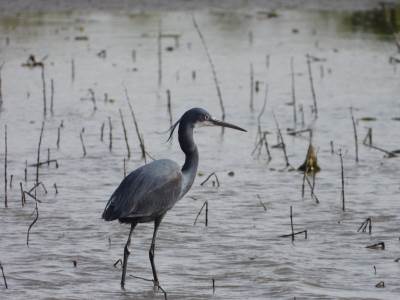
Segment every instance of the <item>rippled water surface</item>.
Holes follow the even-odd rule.
[[[278,11],[276,15],[261,11],[243,9],[234,11],[208,10],[194,12],[214,62],[226,109],[226,120],[248,129],[248,134],[227,130],[222,138],[219,128],[199,128],[194,135],[200,151],[199,174],[190,192],[166,216],[160,228],[157,241],[156,258],[160,280],[170,299],[397,299],[400,293],[400,245],[399,158],[383,158],[384,154],[361,144],[369,126],[373,129],[373,144],[388,150],[399,149],[400,122],[392,119],[400,116],[399,96],[400,91],[398,66],[389,63],[389,56],[396,56],[396,46],[390,35],[371,17],[346,13]],[[13,174],[12,188],[8,190],[8,209],[0,208],[0,257],[9,287],[6,291],[0,276],[0,299],[163,299],[163,293],[154,292],[150,282],[128,277],[125,292],[119,286],[121,269],[112,265],[121,257],[129,230],[128,226],[101,220],[100,216],[109,197],[123,177],[123,161],[127,153],[118,109],[122,109],[133,155],[127,164],[128,171],[144,164],[123,89],[128,90],[148,152],[155,158],[171,158],[182,164],[184,157],[175,138],[171,144],[166,142],[169,123],[166,91],[170,89],[173,117],[176,121],[185,110],[195,106],[204,107],[219,119],[220,107],[207,56],[188,12],[34,14],[0,18],[0,56],[3,103],[0,115],[2,171],[4,164],[4,125],[8,128],[8,177]],[[252,156],[257,133],[257,118],[263,103],[266,82],[269,87],[267,106],[261,121],[262,128],[271,132],[268,136],[270,146],[277,144],[274,113],[283,132],[290,164],[297,168],[304,160],[308,146],[308,134],[295,137],[286,134],[286,128],[293,128],[290,62],[294,58],[296,102],[303,106],[305,127],[314,129],[313,141],[322,171],[317,175],[315,191],[320,203],[316,205],[307,186],[304,200],[301,195],[302,173],[287,170],[281,148],[271,148],[272,160],[268,163],[266,154]],[[46,160],[48,147],[52,158],[58,160],[59,167],[43,165],[40,169],[40,179],[48,190],[47,194],[38,188],[39,218],[31,231],[29,249],[26,245],[26,232],[34,217],[35,202],[28,198],[25,206],[21,207],[19,181],[27,191],[35,183],[35,167],[28,167],[28,183],[24,182],[25,161],[35,164],[43,112],[41,69],[21,67],[31,53],[39,60],[44,57],[48,108],[42,144],[41,160]],[[153,224],[139,224],[134,233],[127,274],[152,278],[148,256]],[[306,61],[307,53],[319,59],[311,64],[318,107],[318,118],[315,122],[311,113],[312,99]],[[330,141],[344,152],[346,211],[342,212],[339,156],[331,153]],[[308,240],[299,234],[294,242],[278,236],[290,233],[289,206],[293,208],[294,230],[308,230]],[[360,162],[355,162],[351,106],[357,122]],[[158,28],[162,30],[162,83],[158,83]],[[254,91],[254,112],[250,110],[250,64],[259,89]],[[194,219],[206,199],[209,203],[208,228],[204,223],[204,211],[194,227]],[[372,234],[356,232],[366,217],[372,217]],[[214,187],[211,182],[199,186],[210,172],[216,172],[221,187]],[[49,112],[52,78],[54,83],[54,116]],[[366,249],[368,245],[384,241],[386,250]],[[56,145],[58,126],[63,122],[59,150]],[[89,88],[95,93],[97,111],[93,110]],[[110,153],[108,116],[112,124],[112,149]],[[82,129],[87,155],[83,157],[80,135]],[[297,108],[297,129],[302,129],[301,114]],[[100,141],[101,126],[104,122],[104,140]],[[366,117],[377,118],[369,123],[359,119]],[[375,287],[380,280],[385,283],[384,289]],[[55,195],[54,182],[59,189]]]

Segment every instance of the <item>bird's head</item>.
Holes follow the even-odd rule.
[[[189,126],[189,127],[193,128],[196,126],[200,127],[201,126],[217,126],[230,128],[246,132],[246,130],[242,128],[232,124],[214,119],[212,117],[209,112],[204,109],[200,108],[192,108],[184,113],[180,119],[172,126],[170,135],[169,139],[171,138],[173,133],[175,129],[178,124],[183,127]]]

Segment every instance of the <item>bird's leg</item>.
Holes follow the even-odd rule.
[[[158,229],[159,226],[164,215],[155,220],[154,226],[154,230],[152,240],[151,246],[149,252],[149,256],[151,264],[153,275],[154,283],[154,287],[159,287],[159,283],[157,273],[154,262],[154,257],[155,241]]]
[[[125,282],[126,272],[128,257],[130,254],[129,245],[130,247],[131,240],[131,236],[136,225],[136,223],[132,223],[131,226],[128,239],[126,244],[124,248],[123,266],[122,270],[121,287],[123,290],[124,288]]]

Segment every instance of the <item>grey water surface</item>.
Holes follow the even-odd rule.
[[[222,137],[220,129],[206,127],[196,130],[195,137],[200,153],[199,175],[188,195],[167,214],[159,230],[155,257],[161,284],[172,299],[399,299],[400,289],[400,236],[400,162],[398,158],[384,158],[384,153],[366,147],[361,143],[369,127],[373,128],[373,144],[391,151],[399,148],[400,113],[399,65],[389,63],[389,56],[398,57],[395,43],[381,11],[348,12],[278,10],[274,11],[243,9],[206,9],[193,12],[206,41],[215,66],[226,110],[226,120],[247,129],[248,133],[226,130]],[[126,163],[128,172],[143,164],[135,131],[124,92],[127,88],[148,151],[154,158],[171,158],[182,164],[184,159],[175,136],[172,143],[167,142],[169,123],[166,91],[170,90],[174,122],[187,109],[197,106],[205,108],[218,119],[221,112],[209,62],[188,11],[150,11],[139,12],[33,13],[0,17],[0,56],[3,103],[0,115],[0,139],[2,170],[4,165],[4,125],[8,128],[8,176],[14,174],[12,188],[8,190],[8,209],[3,206],[4,191],[1,187],[0,232],[0,256],[9,288],[5,289],[0,276],[0,299],[163,299],[163,293],[153,291],[152,283],[127,276],[126,291],[120,289],[120,266],[112,266],[121,257],[129,230],[128,226],[101,220],[101,214],[110,195],[123,178],[123,162],[127,152],[118,110],[122,108],[132,155]],[[296,168],[304,161],[308,146],[308,134],[296,137],[285,134],[287,128],[311,128],[321,170],[317,175],[315,191],[320,203],[313,201],[308,186],[303,200],[301,194],[303,174],[286,169],[281,148],[271,148],[272,160],[268,163],[265,152],[252,156],[257,134],[257,118],[264,101],[266,83],[269,87],[266,109],[261,118],[262,129],[272,133],[267,137],[271,147],[277,143],[274,113],[282,130],[290,164]],[[46,161],[48,147],[52,159],[58,159],[59,167],[43,165],[40,169],[40,178],[49,192],[37,189],[39,218],[31,231],[29,249],[26,245],[27,229],[34,219],[34,201],[28,198],[25,206],[21,207],[19,181],[27,191],[34,185],[36,168],[28,167],[28,183],[24,182],[25,161],[35,164],[43,111],[41,68],[22,67],[31,53],[40,61],[44,56],[47,104],[41,159]],[[138,226],[134,233],[127,273],[151,279],[151,270],[148,255],[153,227],[151,223]],[[331,153],[330,141],[344,153],[346,212],[341,211],[340,156]],[[305,54],[319,58],[311,64],[318,107],[318,120],[310,112],[313,104]],[[294,230],[308,230],[308,239],[299,234],[294,242],[278,236],[290,233],[289,206],[293,208]],[[293,125],[290,61],[293,56],[298,123]],[[360,161],[356,164],[350,106],[357,121]],[[254,111],[250,110],[250,63],[259,88],[254,94]],[[165,35],[161,40],[162,81],[159,86],[158,29]],[[356,232],[367,217],[372,218],[372,234]],[[221,187],[200,183],[212,172],[216,172]],[[197,213],[207,199],[209,206],[207,228],[204,223],[204,210],[193,227]],[[51,78],[54,82],[54,114],[50,114]],[[365,246],[384,241],[386,250],[369,249]],[[87,155],[83,157],[80,135],[82,128]],[[110,153],[108,116],[112,124],[112,149]],[[59,150],[56,145],[59,124],[63,122]],[[97,110],[93,110],[89,88],[95,93]],[[305,125],[301,124],[299,105],[303,106]],[[104,140],[100,142],[100,131],[104,122]],[[362,121],[366,117],[374,117],[375,121]],[[375,287],[384,280],[385,288]]]

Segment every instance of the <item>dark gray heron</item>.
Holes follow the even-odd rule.
[[[169,139],[171,138],[176,127],[179,123],[178,136],[180,146],[185,155],[185,162],[182,168],[176,162],[166,159],[156,160],[133,171],[123,179],[119,186],[114,192],[108,202],[101,217],[107,221],[119,220],[119,222],[131,224],[130,230],[127,242],[124,248],[124,252],[122,268],[121,288],[124,289],[125,280],[128,257],[130,253],[129,247],[131,242],[131,236],[134,229],[138,223],[150,222],[154,220],[154,230],[149,255],[155,287],[160,287],[154,262],[154,257],[155,241],[158,228],[163,218],[168,210],[189,191],[194,181],[197,171],[199,159],[199,153],[193,139],[193,130],[196,124],[202,125],[227,127],[242,131],[247,131],[239,127],[222,121],[214,120],[206,110],[199,108],[194,108],[185,112],[182,116],[171,128]]]

